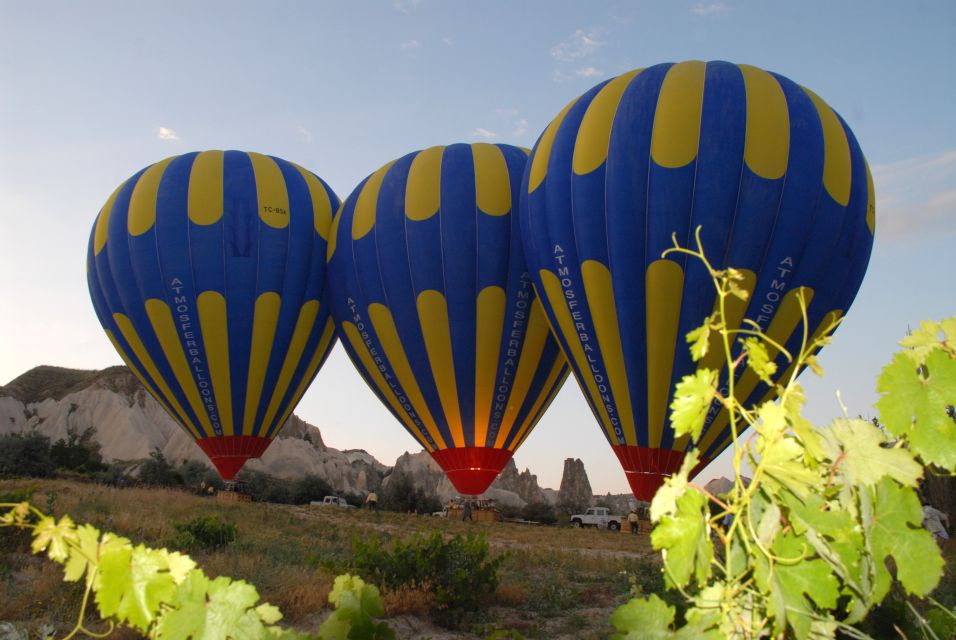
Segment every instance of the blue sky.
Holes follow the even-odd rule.
[[[873,415],[875,377],[908,327],[956,312],[956,3],[946,2],[439,2],[435,0],[364,2],[0,2],[0,385],[39,363],[96,369],[120,363],[97,323],[88,298],[84,273],[86,241],[93,218],[116,185],[143,166],[185,151],[217,148],[254,150],[279,156],[311,168],[345,198],[361,179],[392,158],[438,143],[493,141],[529,146],[563,105],[595,84],[627,70],[667,61],[724,59],[777,71],[814,90],[848,121],[873,169],[877,196],[877,232],[871,264],[857,300],[831,346],[820,355],[827,377],[806,380],[809,417],[821,424],[839,413],[838,388],[850,414]],[[387,463],[417,445],[375,400],[338,347],[298,408],[299,415],[322,428],[326,443],[337,448],[365,448]],[[571,380],[515,458],[520,468],[531,467],[543,485],[557,487],[565,457],[582,457],[596,492],[626,492],[628,483],[575,385]]]

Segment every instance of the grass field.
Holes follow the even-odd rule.
[[[505,554],[496,591],[490,605],[452,632],[428,620],[429,595],[426,591],[400,590],[382,592],[388,618],[400,638],[485,637],[497,630],[514,630],[529,638],[603,638],[612,633],[607,618],[626,599],[634,581],[649,593],[663,590],[658,559],[646,537],[606,531],[500,523],[461,522],[448,519],[332,507],[303,507],[254,503],[226,503],[177,491],[133,488],[122,490],[68,481],[0,481],[0,496],[29,489],[34,504],[44,511],[115,532],[151,546],[168,546],[176,536],[174,524],[187,522],[200,515],[215,515],[238,526],[238,538],[222,550],[191,554],[210,576],[225,575],[255,583],[263,599],[281,607],[285,624],[304,631],[315,631],[328,612],[327,598],[334,576],[351,568],[353,539],[377,536],[383,540],[404,539],[438,530],[447,535],[477,531],[486,534],[494,555]],[[27,536],[4,530],[0,536],[0,619],[37,631],[43,625],[54,625],[61,635],[72,627],[80,600],[78,586],[62,584],[60,567],[29,554]]]

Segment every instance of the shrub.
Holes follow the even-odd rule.
[[[439,500],[434,496],[415,486],[405,474],[400,472],[392,475],[381,493],[381,507],[387,510],[405,513],[429,514],[441,510],[442,506]]]
[[[385,548],[375,536],[366,542],[358,539],[353,542],[354,562],[358,572],[372,582],[388,590],[407,588],[428,590],[433,594],[432,615],[439,624],[454,626],[458,624],[466,613],[474,612],[494,594],[498,583],[498,570],[505,557],[489,558],[490,547],[484,535],[457,535],[447,540],[437,531],[429,536],[416,536],[407,542],[395,541],[390,548]]]
[[[237,526],[222,520],[216,516],[199,516],[186,523],[177,523],[173,525],[177,532],[176,536],[169,542],[168,546],[191,552],[202,550],[208,551],[225,547],[236,539],[238,532]]]
[[[529,503],[524,508],[521,515],[523,519],[544,524],[552,525],[558,522],[558,516],[554,508],[550,505],[546,503]]]
[[[141,465],[139,472],[139,477],[142,482],[148,485],[169,487],[179,485],[183,482],[182,477],[178,474],[159,449],[157,448],[150,454],[150,458]]]
[[[51,455],[49,438],[38,433],[32,432],[26,435],[16,434],[0,435],[0,476],[51,477],[56,467]]]
[[[67,438],[57,440],[52,446],[50,452],[52,460],[57,468],[84,473],[92,473],[102,471],[107,468],[102,459],[99,443],[95,439],[96,429],[90,426],[80,434],[73,428],[68,428]]]

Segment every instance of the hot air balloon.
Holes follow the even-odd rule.
[[[347,353],[373,392],[433,457],[462,495],[482,494],[526,438],[565,380],[568,368],[535,295],[512,213],[518,206],[519,186],[527,160],[527,151],[507,145],[458,144],[411,153],[378,169],[353,191],[334,220],[329,252],[331,308]]]
[[[722,366],[722,351],[714,348],[699,364],[692,361],[683,337],[713,312],[716,294],[705,267],[697,260],[661,253],[672,245],[672,233],[683,247],[693,246],[695,228],[701,226],[704,251],[715,266],[741,268],[750,299],[733,303],[728,316],[735,327],[746,318],[758,323],[769,336],[792,351],[798,348],[802,334],[798,292],[807,295],[811,332],[846,313],[862,281],[871,249],[875,223],[872,179],[858,144],[845,122],[814,93],[781,76],[747,65],[697,61],[654,66],[626,73],[594,87],[565,107],[544,131],[533,150],[525,178],[520,216],[528,264],[545,308],[593,412],[623,467],[635,497],[649,501],[665,477],[679,469],[689,442],[665,426],[674,384],[699,366],[717,370]],[[710,412],[699,444],[704,466],[732,442],[727,416],[716,404]],[[736,383],[738,399],[749,403],[767,397],[770,390],[748,371]],[[781,365],[781,380],[792,373]]]
[[[134,374],[181,427],[196,441],[226,480],[233,478],[248,458],[261,456],[310,384],[333,345],[334,329],[324,297],[327,237],[338,198],[321,179],[298,165],[270,156],[236,151],[205,151],[172,157],[142,169],[117,188],[99,213],[90,238],[87,264],[89,288],[96,313],[111,342]]]

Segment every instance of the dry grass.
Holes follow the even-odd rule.
[[[327,597],[335,575],[350,570],[353,538],[406,539],[438,530],[446,534],[485,533],[495,554],[506,554],[491,616],[528,637],[575,636],[582,612],[606,621],[612,609],[627,598],[627,575],[637,575],[651,591],[660,580],[656,557],[646,538],[604,531],[460,521],[385,512],[259,504],[224,503],[179,491],[152,489],[116,489],[68,481],[0,481],[0,494],[33,486],[33,504],[60,517],[68,512],[76,522],[86,522],[151,546],[166,546],[175,532],[173,525],[201,515],[212,515],[239,525],[238,539],[223,550],[192,554],[207,574],[245,580],[255,585],[263,599],[281,607],[285,623],[305,631],[314,631],[328,606]],[[60,582],[60,569],[28,554],[28,544],[17,550],[0,544],[0,569],[15,557],[25,559],[11,572],[0,570],[0,619],[18,621],[53,620],[61,630],[71,625],[79,603],[79,594]],[[388,617],[424,618],[432,606],[431,596],[421,590],[398,590],[382,593]]]
[[[403,615],[409,615],[417,617],[425,617],[431,609],[434,598],[433,594],[425,589],[405,587],[393,590],[383,591],[381,595],[384,609],[387,617],[395,617]]]
[[[503,582],[498,585],[495,594],[495,602],[499,605],[506,607],[516,607],[524,605],[528,601],[530,592],[528,585],[522,582]]]

